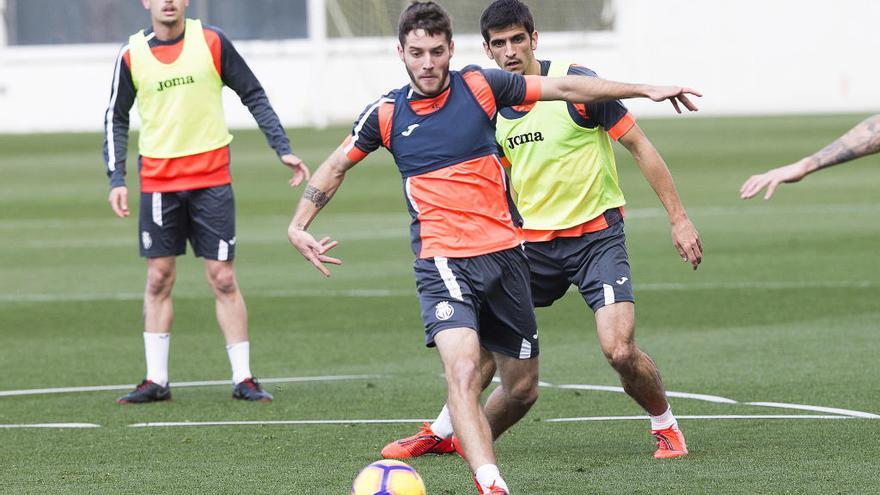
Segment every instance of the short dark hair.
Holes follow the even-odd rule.
[[[449,42],[452,40],[452,22],[450,17],[446,11],[438,4],[433,1],[422,2],[414,0],[412,4],[404,10],[401,14],[398,25],[398,35],[401,46],[405,44],[406,37],[410,32],[420,29],[424,30],[428,35],[433,36],[440,34],[444,34]]]
[[[527,5],[519,0],[496,0],[483,11],[480,20],[480,26],[482,35],[485,41],[489,43],[489,30],[499,30],[514,26],[522,26],[530,36],[535,30],[533,17]]]

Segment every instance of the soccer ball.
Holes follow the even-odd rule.
[[[392,460],[382,460],[373,463],[364,468],[358,475],[353,483],[351,495],[427,495],[422,479],[414,469],[403,462]]]

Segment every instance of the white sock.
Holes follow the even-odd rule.
[[[677,421],[674,416],[671,410],[671,406],[669,406],[665,412],[661,415],[657,416],[650,416],[651,422],[651,430],[660,430],[668,428],[677,425]]]
[[[493,464],[487,464],[478,468],[475,473],[476,480],[481,486],[482,490],[487,492],[494,485],[503,489],[509,491],[508,487],[501,477],[498,467]]]
[[[434,434],[442,438],[450,438],[454,433],[451,417],[449,413],[448,406],[444,404],[444,406],[441,411],[436,420],[431,424],[431,428]]]
[[[237,384],[252,376],[249,363],[249,342],[247,341],[225,346],[226,348],[233,374],[232,378],[233,384]]]
[[[170,343],[170,333],[153,333],[143,332],[147,372],[146,379],[164,387],[168,385],[168,363]]]

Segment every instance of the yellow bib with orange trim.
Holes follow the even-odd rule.
[[[600,215],[606,210],[625,205],[625,200],[620,187],[610,138],[605,130],[598,126],[592,129],[579,126],[569,114],[567,101],[538,101],[529,112],[520,118],[509,119],[498,113],[495,137],[511,164],[510,174],[511,184],[516,194],[516,205],[524,220],[524,229],[539,230],[559,230],[582,224]],[[547,76],[565,77],[571,64],[562,62],[552,62]]]
[[[182,50],[177,60],[169,64],[162,63],[153,55],[143,31],[134,34],[129,39],[132,78],[136,89],[138,108],[142,123],[139,140],[139,150],[141,155],[153,158],[174,158],[202,153],[220,148],[229,144],[233,139],[226,125],[222,101],[223,82],[215,66],[199,20],[187,19]]]

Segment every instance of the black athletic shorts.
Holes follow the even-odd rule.
[[[444,330],[454,328],[471,328],[478,332],[482,346],[490,351],[519,359],[529,359],[538,355],[538,333],[529,283],[529,270],[526,258],[521,248],[517,247],[471,258],[441,258],[417,259],[414,264],[417,288],[426,335],[426,346],[434,347],[434,336]]]
[[[634,301],[630,267],[625,243],[624,222],[620,220],[603,230],[578,237],[560,237],[544,242],[526,242],[525,249],[531,272],[531,287],[536,307],[548,307],[564,295],[572,284],[576,286],[589,306],[595,311],[607,305],[623,301]]]
[[[189,241],[196,256],[212,260],[227,261],[234,259],[235,245],[235,207],[232,186],[228,184],[220,186],[186,191],[166,193],[141,193],[139,224],[140,236],[140,255],[149,258],[182,255],[186,253],[186,242]]]

